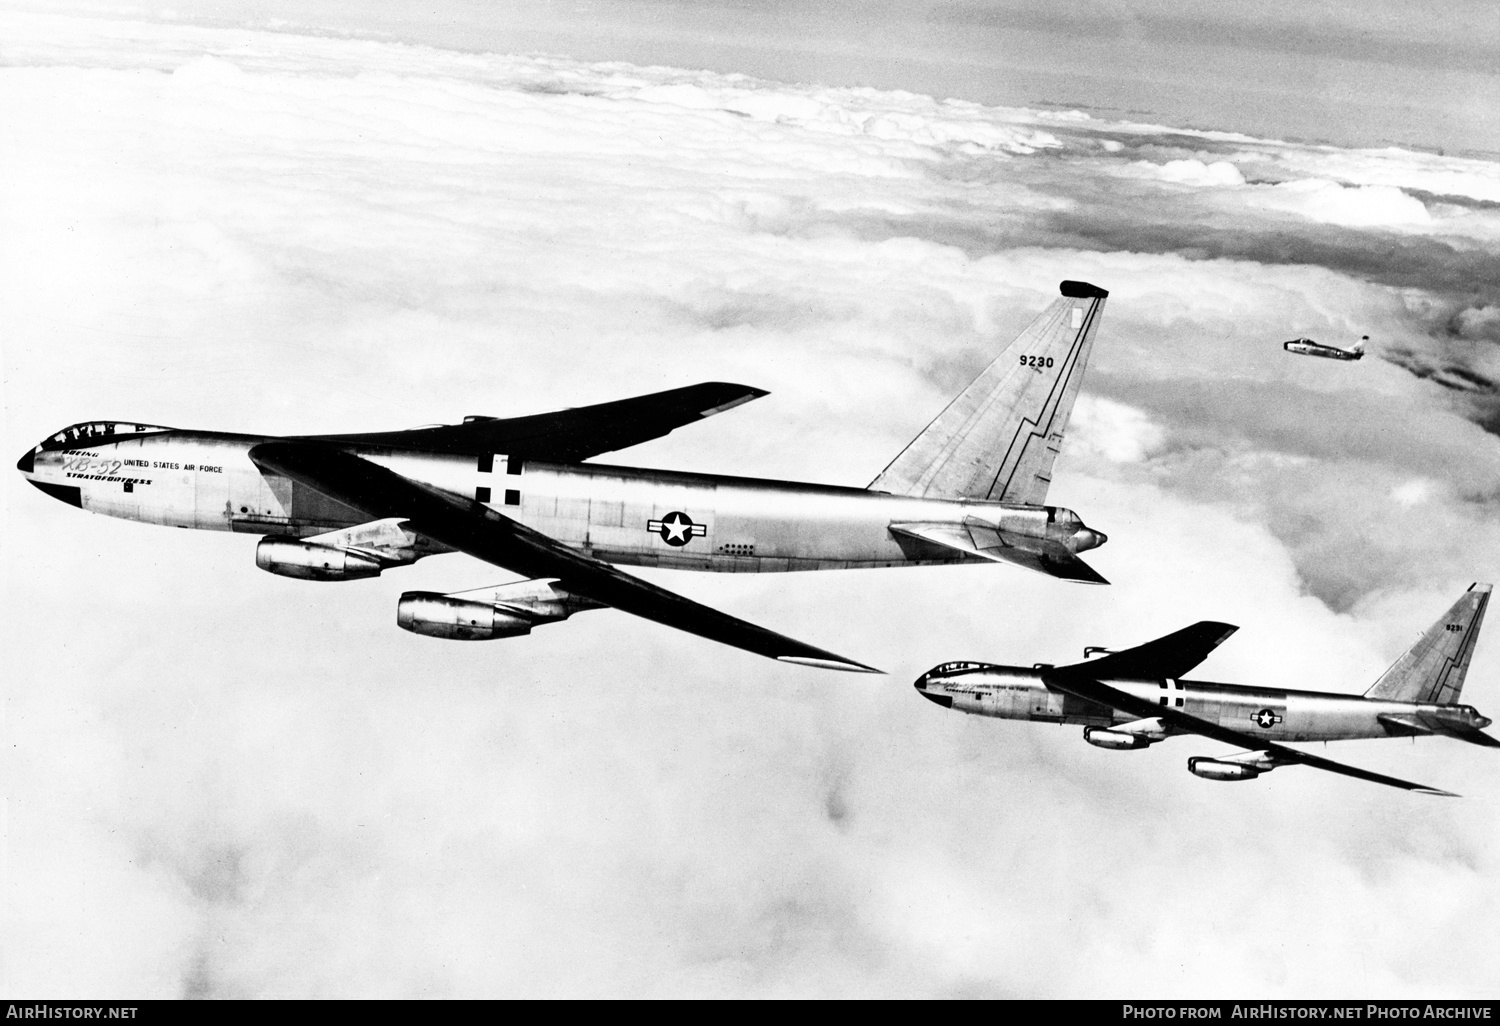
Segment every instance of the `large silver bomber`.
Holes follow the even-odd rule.
[[[1002,561],[1075,582],[1108,583],[1077,556],[1107,540],[1071,511],[1044,505],[1051,474],[1108,293],[1084,282],[1063,282],[1059,297],[864,489],[584,463],[597,454],[634,445],[766,394],[741,384],[707,383],[590,407],[510,419],[470,417],[461,424],[376,434],[270,437],[107,421],[78,424],[50,436],[21,458],[17,467],[33,485],[55,498],[93,512],[157,525],[261,534],[256,563],[270,572],[316,581],[369,578],[435,553],[461,550],[531,579],[503,594],[405,597],[398,624],[422,634],[463,640],[512,636],[603,604],[773,658],[840,669],[869,671],[870,667],[702,606],[616,569],[619,564],[742,573]]]

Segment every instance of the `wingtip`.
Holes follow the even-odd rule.
[[[1460,794],[1440,789],[1427,787],[1417,787],[1412,790],[1418,793],[1437,796],[1461,798]]]
[[[1102,299],[1108,296],[1108,291],[1086,282],[1071,280],[1065,280],[1060,283],[1059,289],[1062,296],[1069,298],[1095,298]]]
[[[712,382],[706,384],[729,390],[735,390],[736,394],[726,401],[704,410],[699,413],[700,418],[706,418],[732,409],[770,394],[768,390],[727,382]]]
[[[885,675],[885,671],[839,657],[826,658],[809,656],[795,656],[786,655],[776,657],[778,661],[818,668],[850,672]]]

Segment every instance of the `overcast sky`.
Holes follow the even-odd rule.
[[[1416,4],[1398,0],[1261,0],[1253,5],[1176,0],[556,0],[423,0],[206,0],[160,5],[58,0],[21,6],[184,17],[216,23],[372,36],[477,52],[546,52],[588,61],[613,61],[745,73],[781,81],[870,86],[995,104],[1082,107],[1188,127],[1231,128],[1256,134],[1364,146],[1392,143],[1453,151],[1500,153],[1500,13],[1492,0],[1453,0]]]
[[[1115,5],[1086,32],[1072,7],[786,7],[773,23],[745,5],[590,6],[591,32],[570,29],[551,4],[520,5],[513,29],[490,26],[480,5],[441,6],[421,27],[378,5],[356,33],[339,6],[230,5],[177,12],[0,13],[0,309],[7,453],[75,420],[105,418],[262,433],[375,430],[580,405],[709,379],[766,387],[769,397],[609,459],[621,463],[862,485],[1054,296],[1060,278],[1089,280],[1112,292],[1051,497],[1111,537],[1089,560],[1115,585],[1086,589],[1000,566],[749,576],[641,572],[665,587],[891,671],[868,680],[778,664],[606,610],[493,644],[440,643],[395,629],[399,592],[480,587],[506,576],[464,556],[437,557],[377,580],[322,586],[258,572],[248,538],[155,528],[81,514],[5,476],[7,857],[4,990],[38,996],[962,995],[967,996],[1494,996],[1500,925],[1500,766],[1488,751],[1443,740],[1332,745],[1329,756],[1467,795],[1447,802],[1292,767],[1234,787],[1190,777],[1184,760],[1222,747],[1180,738],[1140,753],[1102,752],[1067,729],[958,716],[921,701],[910,680],[947,658],[1061,662],[1091,643],[1123,647],[1207,618],[1243,627],[1200,671],[1206,679],[1360,692],[1473,580],[1495,580],[1500,543],[1500,164],[1384,145],[1370,91],[1315,118],[1336,90],[1288,91],[1259,108],[1236,95],[1198,110],[1130,99],[1131,76],[1096,62],[1091,94],[1036,70],[1048,51],[980,50],[1019,29],[1097,55],[1113,37],[1317,63],[1337,48],[1393,75],[1468,75],[1475,89],[1393,94],[1443,135],[1394,137],[1440,147],[1493,80],[1494,15],[1477,8],[1351,25],[1335,6],[1286,5],[1255,24],[1182,18],[1178,6]],[[1368,333],[1372,355],[1358,365],[1292,358],[1279,343],[1299,334],[1346,345]],[[1465,698],[1495,716],[1500,640],[1480,641]],[[973,68],[935,71],[946,38]]]

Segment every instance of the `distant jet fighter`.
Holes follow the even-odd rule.
[[[1347,350],[1317,342],[1306,337],[1288,341],[1283,344],[1285,350],[1294,354],[1315,356],[1344,361],[1357,361],[1363,357],[1370,336],[1364,335],[1354,346]]]
[[[1107,541],[1069,510],[1042,504],[1108,293],[1088,283],[1065,281],[1054,302],[865,489],[595,465],[581,462],[603,452],[629,447],[767,394],[740,384],[706,383],[589,407],[510,419],[470,416],[461,424],[382,433],[277,438],[106,421],[75,425],[46,439],[17,463],[25,478],[48,495],[89,511],[162,525],[261,534],[255,562],[274,574],[324,581],[373,577],[431,554],[459,550],[530,579],[450,594],[407,592],[397,605],[397,625],[418,634],[451,639],[511,638],[586,609],[608,606],[774,659],[872,673],[870,667],[736,619],[624,573],[610,564],[750,572],[1004,561],[1071,581],[1107,583],[1077,556]]]
[[[1286,746],[1282,742],[1444,735],[1487,747],[1500,747],[1500,742],[1481,731],[1492,721],[1458,700],[1492,587],[1475,583],[1362,697],[1335,693],[1260,688],[1178,680],[1238,629],[1227,623],[1202,622],[1138,647],[1116,652],[1096,647],[1085,648],[1085,662],[1059,667],[1039,663],[1029,668],[969,662],[944,663],[918,678],[914,685],[928,700],[960,711],[1001,718],[1084,724],[1084,740],[1106,749],[1141,749],[1176,734],[1197,734],[1248,750],[1246,754],[1223,758],[1189,757],[1188,771],[1212,780],[1245,780],[1287,764],[1301,764],[1423,793],[1452,795],[1444,791],[1348,766]]]

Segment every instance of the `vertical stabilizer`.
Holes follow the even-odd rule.
[[[1385,672],[1365,694],[1367,698],[1420,703],[1457,704],[1492,588],[1488,583],[1476,583]]]
[[[1045,501],[1054,462],[1080,385],[1108,292],[1085,282],[1063,281],[1059,297],[868,485],[871,490],[914,496],[961,497],[1040,505]]]

